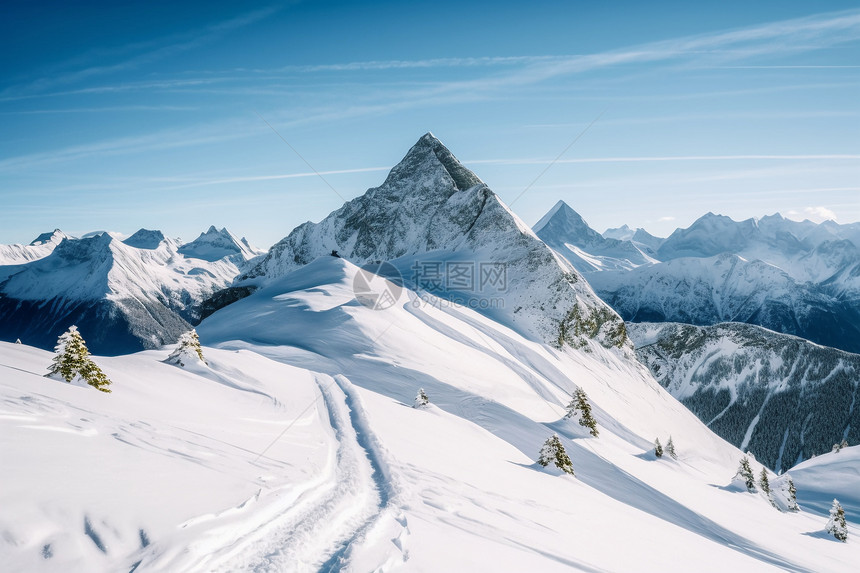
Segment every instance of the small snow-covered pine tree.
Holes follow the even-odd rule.
[[[655,445],[654,451],[657,458],[661,458],[663,455],[664,451],[662,446],[659,440],[659,438],[658,437],[655,441],[654,445]]]
[[[674,444],[671,435],[670,435],[667,442],[665,450],[673,459],[677,459],[677,455],[675,451]]]
[[[759,485],[762,491],[769,497],[771,492],[769,481],[767,473],[766,468],[763,467],[761,471],[759,481]]]
[[[18,344],[22,344],[21,340],[19,339],[21,338],[17,338],[15,343]]]
[[[198,360],[204,364],[208,364],[203,355],[203,353],[196,330],[193,329],[182,334],[179,339],[177,346],[171,354],[167,357],[167,362],[179,365],[183,367],[189,362]]]
[[[70,383],[79,377],[89,385],[103,392],[109,393],[112,391],[108,387],[112,383],[96,364],[89,357],[89,353],[84,340],[74,325],[59,337],[55,349],[55,356],[49,369],[48,377],[58,377]]]
[[[424,407],[428,405],[430,401],[428,397],[423,388],[420,388],[414,400],[413,408],[419,408]]]
[[[540,451],[538,461],[540,465],[545,467],[552,463],[561,470],[571,475],[575,475],[571,461],[566,452],[563,445],[557,435],[555,433],[545,441]]]
[[[843,542],[847,541],[848,533],[844,510],[838,500],[834,498],[833,504],[830,510],[830,517],[825,528],[826,532],[831,534],[838,540]]]
[[[788,511],[799,511],[799,507],[797,503],[796,492],[796,488],[790,475],[786,476],[788,496]]]
[[[741,460],[735,477],[743,480],[748,491],[752,493],[756,491],[755,478],[749,462],[748,457],[744,456]]]
[[[565,417],[569,418],[573,417],[579,413],[578,422],[581,426],[588,428],[592,436],[598,437],[599,433],[596,421],[593,416],[592,409],[585,392],[582,388],[579,388],[573,393],[572,398],[566,408],[567,412]]]

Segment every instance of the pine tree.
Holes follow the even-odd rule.
[[[551,463],[566,473],[571,475],[575,475],[573,470],[572,463],[565,450],[563,445],[557,435],[555,433],[545,441],[540,451],[538,461],[540,465],[545,467]]]
[[[428,397],[423,388],[420,388],[414,400],[413,408],[418,408],[423,407],[428,405],[430,401]]]
[[[769,497],[771,492],[769,481],[766,469],[763,467],[761,471],[759,481],[759,485],[762,491]]]
[[[677,459],[677,454],[676,454],[673,442],[671,435],[670,434],[668,441],[666,445],[666,451],[673,459]]]
[[[55,349],[55,356],[49,369],[48,377],[59,377],[70,383],[79,377],[89,385],[103,392],[109,393],[112,391],[108,387],[112,383],[96,364],[89,357],[89,353],[84,340],[78,331],[75,325],[59,337]]]
[[[661,458],[663,455],[664,451],[662,446],[660,442],[658,437],[656,440],[655,438],[655,454],[657,458]]]
[[[590,434],[597,438],[599,434],[596,421],[593,416],[592,409],[585,392],[582,388],[577,388],[573,395],[571,400],[566,408],[567,411],[566,418],[570,418],[579,413],[579,417],[578,422],[581,426],[589,428]]]
[[[826,532],[831,534],[838,540],[843,541],[847,541],[848,533],[844,510],[837,499],[833,499],[833,504],[830,510],[830,517],[825,528]]]
[[[21,340],[19,339],[21,338],[17,338],[15,343],[18,344],[22,344]]]
[[[203,353],[196,330],[193,329],[182,334],[179,339],[177,346],[171,354],[167,357],[167,362],[179,365],[183,367],[190,361],[198,360],[204,364],[208,364],[203,355]]]
[[[796,493],[796,489],[792,479],[790,475],[787,475],[786,478],[787,483],[788,499],[788,511],[799,511],[799,507],[797,503]]]
[[[755,492],[756,490],[754,474],[750,466],[748,457],[744,456],[740,462],[739,468],[735,477],[742,479],[745,483],[746,487],[749,492]]]

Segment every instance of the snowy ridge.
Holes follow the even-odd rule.
[[[428,133],[415,144],[400,163],[393,168],[382,185],[347,203],[318,223],[304,223],[275,245],[269,252],[238,284],[267,284],[334,250],[357,265],[375,261],[388,261],[397,267],[408,285],[422,286],[421,278],[414,269],[426,264],[446,265],[456,263],[471,265],[478,273],[482,265],[504,265],[505,280],[503,292],[498,293],[499,303],[487,312],[494,318],[547,343],[576,342],[583,327],[578,321],[591,321],[596,325],[592,336],[608,346],[625,347],[627,343],[620,318],[600,300],[572,266],[546,246],[479,178],[461,164],[440,141]],[[476,282],[472,289],[460,290],[444,286],[432,289],[433,294],[449,299],[461,301],[486,297]]]
[[[52,233],[43,233],[27,245],[16,244],[10,245],[0,245],[0,266],[17,265],[40,259],[48,255],[65,239],[69,237],[59,229],[55,229]],[[3,280],[3,275],[0,275],[0,280]]]
[[[673,323],[629,324],[629,332],[637,347],[637,354],[663,386],[718,434],[743,450],[752,451],[758,460],[776,471],[785,471],[801,461],[830,451],[832,445],[846,439],[851,445],[860,443],[860,409],[854,407],[859,401],[860,355],[817,345],[800,338],[781,334],[748,324],[728,323],[705,327]]]

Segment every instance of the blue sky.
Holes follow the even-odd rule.
[[[710,210],[739,219],[778,212],[796,218],[860,221],[860,7],[857,2],[527,2],[285,2],[253,5],[224,2],[47,3],[6,0],[0,26],[0,243],[25,242],[56,226],[73,235],[103,229],[128,233],[145,226],[190,240],[211,224],[224,226],[266,248],[305,220],[317,220],[376,184],[422,134],[431,130],[530,225],[562,198],[599,230],[625,223],[665,236]]]

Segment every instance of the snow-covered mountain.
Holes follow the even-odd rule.
[[[0,559],[10,570],[117,571],[251,571],[268,570],[413,571],[662,571],[821,571],[851,571],[860,557],[860,543],[838,544],[821,536],[826,518],[816,507],[806,511],[803,488],[797,492],[804,512],[781,513],[761,494],[742,493],[732,482],[741,452],[718,437],[654,381],[646,369],[623,354],[588,341],[589,352],[537,343],[467,307],[433,304],[407,288],[400,303],[380,311],[357,302],[352,286],[362,271],[345,259],[323,256],[205,319],[199,328],[208,365],[185,369],[164,363],[169,349],[96,360],[113,382],[111,395],[41,377],[52,353],[0,342],[1,448],[11,470],[0,473]],[[575,477],[534,463],[542,443],[556,432],[574,464]],[[586,390],[600,431],[597,439],[564,413],[572,390]],[[652,441],[672,435],[679,459],[655,459]],[[427,408],[410,408],[419,387],[431,398]],[[769,474],[777,497],[785,479]],[[46,457],[63,472],[45,471]]]
[[[777,215],[737,222],[709,212],[686,229],[678,229],[667,239],[656,239],[640,229],[633,234],[628,226],[607,230],[612,251],[575,211],[560,202],[534,227],[540,237],[582,271],[597,294],[628,321],[665,321],[707,325],[728,321],[747,322],[853,352],[860,352],[860,250],[854,241],[860,241],[860,226],[792,221]],[[618,242],[628,251],[638,250],[647,260],[618,259]]]
[[[275,246],[237,285],[265,285],[334,250],[357,265],[386,260],[397,268],[407,284],[416,285],[444,298],[470,304],[519,331],[543,341],[558,344],[563,340],[574,344],[585,338],[597,338],[608,346],[626,346],[623,323],[614,312],[597,297],[573,267],[544,243],[473,173],[463,166],[439,140],[429,133],[419,139],[381,185],[350,201],[318,223],[303,223]]]
[[[115,354],[156,347],[172,342],[198,318],[197,305],[214,292],[230,284],[241,271],[230,257],[208,261],[183,256],[173,240],[164,238],[161,232],[141,229],[123,242],[106,233],[80,239],[65,238],[45,257],[20,265],[0,267],[0,339],[13,341],[19,338],[29,344],[43,348],[53,348],[58,336],[73,324],[77,325],[94,351],[103,354]]]
[[[827,293],[813,283],[799,283],[778,267],[757,260],[749,261],[735,254],[724,254],[708,258],[679,258],[661,264],[641,267],[628,272],[616,271],[589,274],[588,279],[597,292],[627,321],[683,322],[698,325],[708,325],[724,322],[743,322],[760,325],[772,330],[805,338],[818,343],[860,353],[860,308],[854,300],[844,300]]]
[[[627,325],[638,356],[662,385],[719,435],[743,450],[752,451],[760,462],[777,471],[784,471],[801,461],[830,451],[833,445],[846,439],[850,445],[860,444],[860,408],[855,408],[860,392],[860,355],[814,344],[803,339],[778,333],[748,324],[728,323],[705,327],[674,323],[643,323]]]
[[[635,233],[631,232],[629,238],[623,239],[605,237],[594,230],[583,220],[581,216],[563,201],[559,201],[533,228],[536,235],[548,245],[564,256],[581,273],[610,270],[629,270],[645,264],[652,264],[658,262],[646,253],[651,248],[641,249],[633,240]]]
[[[244,237],[240,239],[225,228],[219,230],[213,225],[208,230],[193,241],[180,246],[178,252],[187,257],[200,259],[212,262],[228,257],[232,258],[235,262],[240,263],[261,255],[265,252],[251,246]]]

